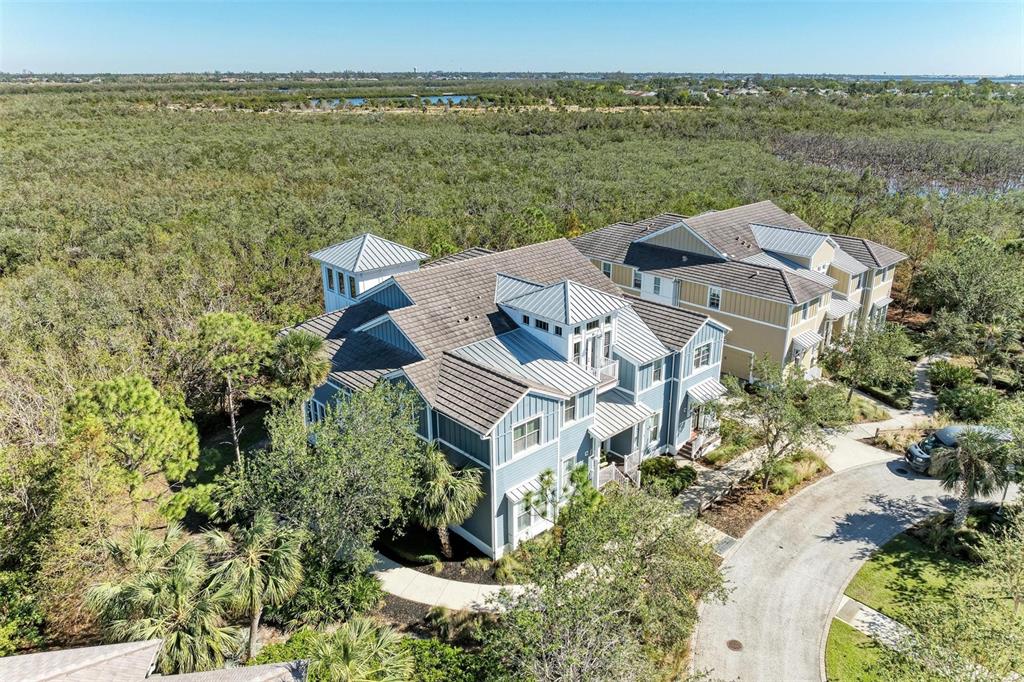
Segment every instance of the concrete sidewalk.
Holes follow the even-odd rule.
[[[444,607],[455,610],[489,611],[494,608],[488,601],[503,589],[513,592],[523,589],[519,586],[489,585],[456,581],[429,575],[404,566],[378,553],[371,573],[379,579],[385,592],[404,599],[427,605]]]
[[[910,631],[906,626],[850,597],[843,595],[837,612],[836,618],[890,648],[896,649],[904,639],[908,637]]]
[[[752,475],[760,466],[766,451],[762,446],[737,456],[721,468],[710,468],[695,462],[686,462],[698,471],[697,481],[681,493],[678,498],[684,511],[698,514],[726,495],[734,487]]]

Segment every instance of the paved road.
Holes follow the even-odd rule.
[[[713,679],[749,682],[816,682],[823,678],[822,661],[827,629],[845,585],[873,551],[897,533],[938,509],[939,498],[952,505],[936,481],[901,472],[898,459],[846,469],[801,492],[775,513],[750,530],[728,555],[723,568],[733,590],[726,605],[709,604],[704,606],[695,639],[695,669],[710,671]],[[743,646],[738,652],[727,644],[733,639]]]

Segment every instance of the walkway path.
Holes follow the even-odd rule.
[[[698,462],[685,462],[699,471],[697,482],[682,492],[679,497],[683,510],[698,514],[723,497],[735,486],[752,475],[758,469],[765,454],[765,448],[758,448],[737,456],[721,468],[710,468],[702,465]]]
[[[429,575],[404,566],[378,553],[375,564],[371,569],[371,573],[379,579],[385,592],[407,600],[432,606],[440,606],[455,610],[485,611],[493,609],[487,601],[496,595],[505,586],[471,583],[451,580]],[[520,589],[517,585],[505,588],[513,591]]]
[[[895,649],[910,633],[909,629],[902,624],[862,603],[843,594],[835,617],[886,646]]]

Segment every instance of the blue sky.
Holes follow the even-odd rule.
[[[0,2],[0,71],[127,72],[207,71],[376,70],[388,71],[429,70],[701,71],[928,74],[1024,74],[1024,0],[993,2],[873,2],[825,0],[814,2],[503,2],[488,0],[473,2],[169,2],[154,0],[131,2]]]

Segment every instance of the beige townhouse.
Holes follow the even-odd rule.
[[[811,376],[818,375],[817,362],[821,349],[847,329],[862,324],[881,324],[886,319],[895,267],[907,255],[867,239],[819,232],[769,201],[688,217],[668,213],[634,223],[617,223],[575,238],[572,243],[624,291],[652,300],[707,314],[728,326],[721,371],[750,380],[754,358],[766,354],[781,364],[797,363]]]

